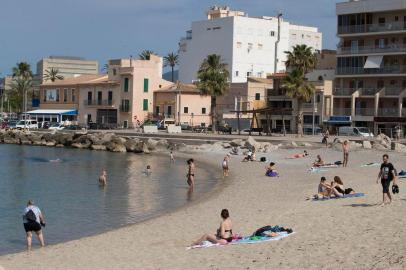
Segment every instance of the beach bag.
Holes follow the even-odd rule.
[[[348,195],[349,194],[354,191],[353,190],[352,188],[347,188],[346,190],[345,188],[344,194]]]
[[[32,209],[30,209],[25,215],[26,220],[29,222],[35,222],[37,221],[36,216]]]
[[[342,165],[343,164],[342,161],[337,161],[333,164],[338,165]]]
[[[261,157],[260,160],[262,162],[266,162],[266,157]]]

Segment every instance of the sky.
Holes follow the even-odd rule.
[[[54,0],[0,0],[0,7],[1,12],[0,21],[0,77],[11,73],[11,69],[18,62],[25,61],[31,64],[33,71],[36,72],[36,62],[42,58],[51,55],[78,56],[99,61],[100,68],[109,59],[126,58],[130,55],[136,56],[144,49],[149,49],[161,55],[177,51],[179,40],[191,26],[191,21],[205,20],[205,13],[210,6],[215,5],[223,6],[228,5],[231,9],[245,11],[250,16],[275,16],[279,11],[283,13],[284,19],[292,23],[318,27],[323,34],[323,49],[336,49],[337,40],[336,31],[335,3],[345,0],[222,0],[215,1],[209,0]]]

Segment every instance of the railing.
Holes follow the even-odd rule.
[[[336,71],[337,75],[345,75],[366,74],[401,74],[406,73],[406,66],[401,65],[403,66],[397,65],[399,66],[385,66],[380,68],[376,68],[366,69],[363,67],[338,67]]]
[[[378,115],[380,116],[384,116],[395,117],[399,116],[399,112],[397,108],[381,108],[379,109],[378,110]]]
[[[153,117],[159,119],[174,119],[175,117],[175,115],[173,114],[166,114],[160,113],[158,114],[154,114]]]
[[[333,95],[340,96],[350,96],[357,90],[354,88],[336,88],[335,90],[334,88]]]
[[[361,116],[374,116],[375,114],[375,110],[372,108],[356,108],[355,110],[355,114]]]
[[[339,116],[350,116],[351,114],[351,108],[334,108],[333,110],[333,114]]]
[[[361,96],[373,96],[382,89],[380,88],[363,88],[359,89],[359,92]]]
[[[405,88],[394,87],[390,87],[386,88],[385,86],[385,96],[399,96],[401,92],[402,93],[405,89]]]
[[[130,112],[130,106],[126,106],[120,105],[120,111],[123,112]]]
[[[338,29],[338,34],[346,34],[359,33],[380,32],[397,31],[406,30],[406,23],[402,21],[398,22],[390,22],[379,24],[363,24],[359,25],[339,26]]]
[[[311,103],[304,103],[302,104],[303,108],[310,109],[308,108],[312,109],[314,105],[315,106],[317,109],[317,104],[313,105],[315,104]]]
[[[112,106],[114,102],[113,100],[84,100],[84,106]]]
[[[357,54],[379,53],[399,52],[403,52],[406,53],[406,44],[393,44],[382,47],[370,46],[347,47],[340,47],[337,52],[338,55]]]

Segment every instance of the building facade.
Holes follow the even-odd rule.
[[[154,118],[170,121],[176,124],[194,127],[197,126],[206,127],[211,124],[211,97],[202,95],[195,85],[191,84],[177,83],[154,92]]]
[[[384,1],[374,0],[363,0],[338,3],[336,9],[338,24],[337,34],[340,39],[339,47],[337,55],[336,88],[334,92],[334,115],[351,117],[351,125],[368,128],[376,133],[383,132],[389,134],[394,127],[406,125],[406,9],[406,0],[388,0]]]
[[[179,41],[179,80],[186,83],[190,83],[196,80],[198,69],[205,58],[210,54],[220,54],[223,62],[227,64],[230,75],[231,82],[246,82],[248,77],[255,77],[266,78],[266,73],[273,73],[285,70],[286,52],[298,44],[305,44],[312,47],[316,50],[322,50],[322,35],[317,28],[294,25],[283,20],[281,16],[275,17],[264,16],[260,17],[248,17],[243,11],[233,11],[226,7],[212,7],[208,12],[207,20],[193,22],[190,30],[186,32],[186,36]]]

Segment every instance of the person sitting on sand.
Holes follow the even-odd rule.
[[[326,183],[326,178],[323,176],[320,181],[319,185],[318,186],[318,192],[315,198],[318,199],[328,198],[330,193],[331,193],[331,187],[330,185]]]
[[[99,185],[101,186],[105,186],[107,183],[107,173],[106,169],[102,169],[102,173],[99,177]]]
[[[194,185],[195,174],[195,170],[194,159],[189,159],[188,161],[187,159],[188,169],[187,178],[187,182],[190,187],[193,187]]]
[[[343,182],[339,176],[335,176],[334,179],[334,180],[331,184],[331,188],[330,192],[329,197],[342,197],[345,195],[349,194],[353,194],[355,193],[353,189],[351,188],[349,188],[345,189],[344,186]]]
[[[247,154],[242,161],[244,162],[253,161],[253,155],[254,155],[252,151],[250,149]]]
[[[317,157],[314,163],[313,164],[314,167],[320,167],[324,165],[324,161],[322,159],[320,155],[317,155]]]
[[[224,245],[232,241],[233,237],[232,230],[232,224],[231,220],[229,216],[229,212],[226,208],[221,211],[221,218],[223,219],[218,230],[216,234],[205,234],[192,244],[193,245],[201,245],[204,241],[208,241],[214,244],[219,244]]]
[[[275,163],[273,162],[271,162],[267,168],[266,174],[265,175],[269,177],[275,177],[279,176],[279,175],[275,168]]]

